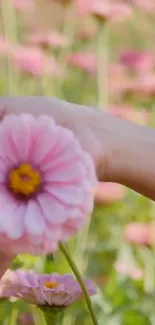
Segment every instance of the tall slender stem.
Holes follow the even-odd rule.
[[[2,20],[4,32],[5,39],[9,41],[13,46],[16,45],[18,39],[17,32],[17,28],[16,9],[14,8],[14,4],[10,1],[2,0],[0,7],[1,9],[2,16]],[[8,53],[7,58],[7,62],[8,70],[7,68],[8,80],[8,94],[10,95],[14,95],[19,93],[20,91],[19,87],[20,83],[20,74],[14,67],[13,68],[12,59],[9,51]]]
[[[102,21],[101,23],[100,21],[100,28],[98,33],[97,44],[97,66],[98,66],[97,70],[98,90],[98,107],[101,109],[107,110],[108,108],[108,60],[108,28],[106,22]]]
[[[58,316],[59,312],[58,314],[58,310],[55,311],[52,307],[43,306],[39,306],[39,307],[41,310],[43,314],[46,325],[55,325],[57,324]]]
[[[77,22],[77,18],[76,16],[74,3],[68,4],[70,5],[66,5],[64,9],[64,18],[62,30],[62,34],[65,36],[68,41],[69,42],[67,46],[63,48],[64,47],[61,48],[57,58],[57,62],[61,65],[63,72],[64,75],[61,78],[59,82],[59,91],[62,96],[63,96],[63,86],[65,79],[67,71],[68,66],[68,62],[67,57],[71,51],[73,46],[75,33],[76,26]]]
[[[61,251],[64,255],[69,264],[77,279],[79,283],[83,293],[88,308],[92,319],[92,321],[94,325],[98,325],[98,322],[94,311],[90,297],[84,282],[82,277],[76,265],[72,259],[68,251],[68,250],[64,244],[60,242],[59,245]]]

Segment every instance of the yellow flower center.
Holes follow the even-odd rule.
[[[33,169],[31,165],[26,163],[25,164],[21,164],[18,168],[12,170],[9,174],[9,184],[10,190],[11,188],[14,193],[21,194],[27,196],[32,194],[36,191],[39,186],[41,182],[41,178],[40,174],[37,170]]]
[[[55,282],[50,281],[46,281],[44,284],[44,286],[45,286],[50,289],[52,289],[56,288],[58,284]]]

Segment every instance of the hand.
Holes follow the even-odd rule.
[[[52,117],[58,124],[67,128],[73,131],[73,132],[80,142],[83,148],[90,153],[95,163],[96,170],[99,178],[102,178],[105,173],[106,149],[103,154],[103,144],[101,140],[98,135],[98,128],[95,127],[99,125],[98,118],[101,124],[101,117],[97,113],[97,109],[92,108],[69,103],[56,99],[52,98],[36,97],[0,97],[0,114],[1,118],[10,113],[16,114],[25,113],[32,113],[33,115],[44,114]],[[0,259],[1,263],[0,272],[0,279],[4,273],[9,267],[12,261],[13,256],[8,256],[3,253],[0,253]],[[104,165],[101,164],[104,159]],[[108,149],[108,142],[107,147]]]
[[[2,278],[4,274],[10,266],[14,257],[13,254],[7,255],[6,253],[2,252],[0,252],[0,279]]]
[[[105,115],[94,108],[68,103],[54,98],[36,97],[0,97],[0,113],[3,115],[1,116],[12,113],[19,114],[25,112],[31,113],[35,115],[41,114],[45,114],[50,116],[60,125],[72,130],[72,131],[78,139],[85,150],[90,153],[95,163],[97,173],[99,180],[106,179],[106,153],[108,150],[109,144],[104,133],[103,135],[103,116]],[[104,151],[103,148],[103,137],[104,139]],[[100,122],[100,131],[98,128]],[[99,137],[99,131],[102,134]]]
[[[155,170],[154,166],[155,158],[155,131],[151,128],[139,126],[120,119],[107,113],[105,113],[92,107],[83,106],[69,103],[54,98],[34,97],[0,97],[0,112],[1,118],[9,113],[18,114],[25,112],[30,113],[35,115],[42,114],[48,115],[55,119],[55,122],[73,131],[75,135],[80,142],[82,147],[91,155],[95,164],[98,180],[119,183],[126,186],[155,200]],[[3,262],[0,269],[0,278],[11,263],[13,257],[5,255],[1,253],[0,258]]]
[[[155,200],[155,170],[154,166],[155,158],[155,130],[151,128],[135,124],[118,118],[110,114],[104,112],[96,108],[78,105],[65,102],[54,98],[34,97],[0,97],[0,110],[1,116],[12,113],[17,114],[24,112],[28,112],[34,114],[45,114],[54,118],[57,123],[73,131],[75,135],[80,142],[82,147],[91,155],[94,161],[99,182],[100,181],[115,182],[126,186],[154,200]]]

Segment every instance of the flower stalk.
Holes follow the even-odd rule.
[[[39,306],[39,307],[41,310],[43,314],[45,322],[46,322],[46,325],[57,325],[58,317],[58,316],[61,311],[61,309],[49,307],[47,306]]]
[[[90,297],[84,282],[82,277],[76,265],[72,259],[67,248],[66,247],[62,242],[59,242],[59,247],[61,251],[65,257],[78,281],[83,293],[87,306],[89,310],[93,325],[98,325],[98,322],[94,311]]]
[[[2,26],[4,30],[4,35],[6,40],[10,40],[9,41],[14,47],[18,42],[17,27],[17,23],[16,10],[14,7],[13,3],[10,2],[12,1],[7,1],[3,0],[0,5],[0,7],[2,15]],[[8,85],[8,95],[18,95],[20,90],[20,74],[13,65],[10,54],[8,51],[7,58],[7,65]]]
[[[100,20],[100,28],[98,33],[97,44],[97,72],[98,90],[98,107],[101,109],[107,110],[108,108],[108,29],[106,21],[102,20],[101,22]]]

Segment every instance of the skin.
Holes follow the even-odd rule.
[[[98,178],[99,181],[114,182],[122,184],[155,201],[155,130],[144,126],[134,124],[123,120],[94,108],[65,102],[54,98],[34,97],[0,97],[0,108],[1,120],[5,115],[13,113],[18,115],[23,112],[31,113],[35,115],[44,114],[51,116],[59,124],[71,130],[79,140],[83,148],[90,153],[94,161]],[[11,264],[13,256],[5,256],[3,252],[0,256],[3,265],[0,268],[0,278]]]

